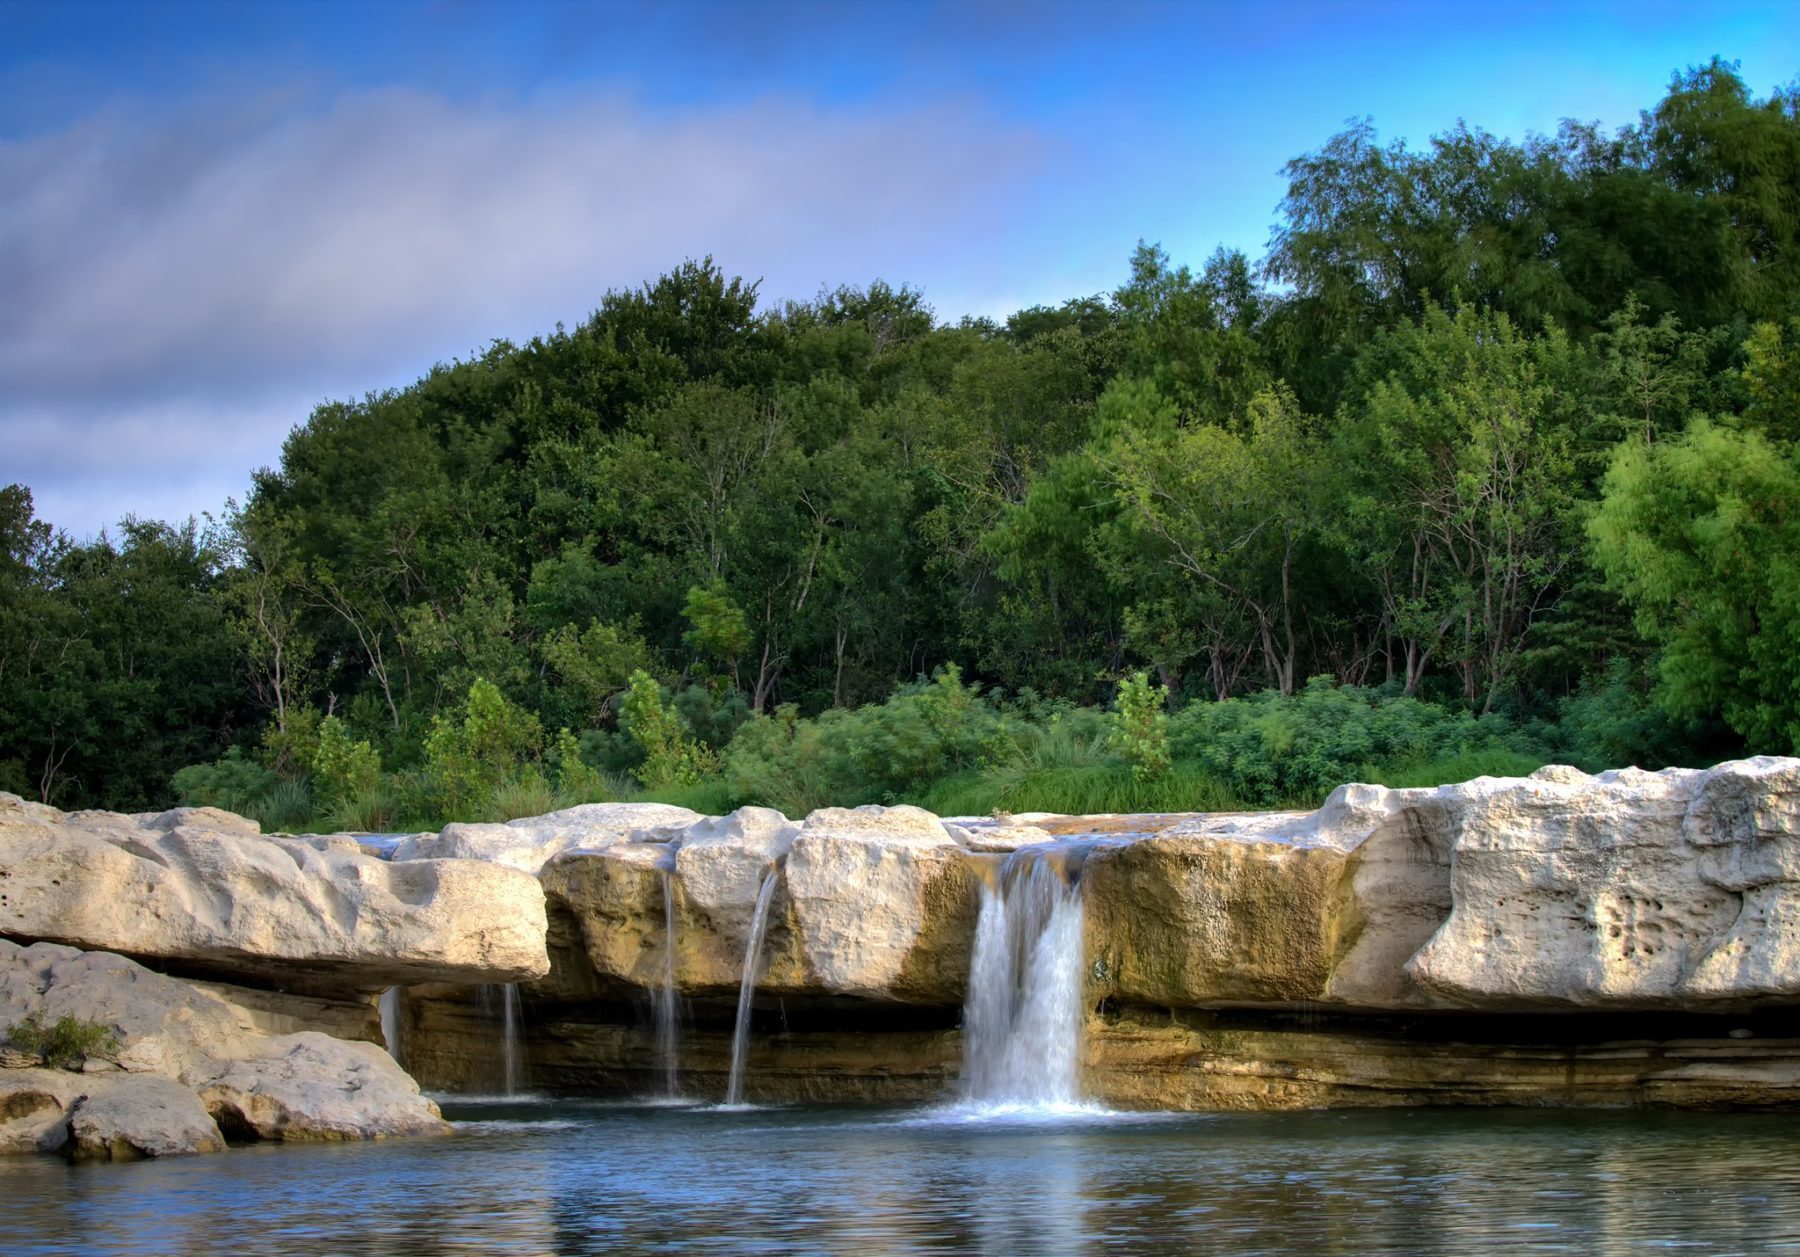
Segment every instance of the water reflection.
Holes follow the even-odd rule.
[[[448,1113],[465,1121],[459,1138],[331,1147],[239,1148],[219,1158],[76,1168],[26,1158],[5,1161],[7,1253],[257,1252],[307,1254],[666,1251],[879,1253],[1140,1251],[1170,1245],[1243,1253],[1332,1252],[1456,1253],[1497,1244],[1529,1251],[1634,1252],[1653,1246],[1750,1253],[1800,1248],[1800,1153],[1786,1116],[1420,1112],[1254,1115],[982,1124],[941,1114],[803,1109],[739,1113],[591,1104],[489,1102]]]

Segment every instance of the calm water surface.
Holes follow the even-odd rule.
[[[0,1249],[8,1253],[601,1253],[605,1252],[1038,1253],[1175,1250],[1245,1253],[1467,1253],[1476,1247],[1576,1253],[1800,1251],[1800,1139],[1789,1116],[1441,1111],[1180,1116],[1083,1116],[1006,1120],[920,1110],[715,1110],[618,1107],[559,1101],[444,1104],[461,1129],[457,1138],[326,1147],[244,1147],[216,1157],[81,1168],[21,1157],[0,1162]]]

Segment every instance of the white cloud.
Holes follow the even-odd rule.
[[[169,508],[165,485],[242,486],[304,412],[278,406],[405,382],[439,359],[474,349],[495,335],[523,336],[587,316],[607,287],[635,286],[688,257],[712,253],[726,269],[764,278],[764,296],[810,296],[820,284],[960,271],[959,298],[974,308],[1017,281],[1002,275],[1007,233],[1055,152],[1046,138],[949,103],[832,113],[786,98],[706,111],[647,111],[618,96],[460,103],[412,90],[343,93],[328,109],[293,113],[282,100],[158,113],[112,108],[54,134],[0,144],[0,440],[0,478],[35,485],[42,515],[83,534],[124,513],[180,514],[217,505],[214,500]]]

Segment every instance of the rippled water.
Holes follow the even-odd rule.
[[[1336,1252],[1469,1253],[1474,1247],[1581,1253],[1657,1249],[1757,1253],[1800,1248],[1800,1148],[1790,1116],[1439,1111],[1128,1117],[1079,1111],[998,1118],[982,1110],[681,1110],[557,1102],[445,1105],[462,1129],[459,1138],[327,1147],[244,1147],[216,1157],[77,1168],[31,1158],[1,1161],[0,1248],[9,1253],[594,1253],[624,1251],[899,1253],[947,1252],[1056,1253],[1181,1249],[1239,1253]]]

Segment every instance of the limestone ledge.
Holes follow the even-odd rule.
[[[825,809],[797,823],[763,808],[682,824],[611,824],[594,843],[560,844],[541,870],[559,969],[537,993],[543,998],[625,998],[660,986],[672,946],[676,984],[688,997],[717,998],[737,989],[756,895],[765,876],[777,877],[758,990],[770,996],[952,1006],[962,1003],[981,887],[1002,877],[1009,850],[1055,844],[1083,884],[1090,998],[1153,1007],[1420,1011],[1730,1010],[1796,1002],[1800,987],[1800,759],[1756,758],[1702,770],[1589,774],[1554,766],[1524,779],[1485,778],[1435,789],[1339,788],[1318,812],[1143,818],[1030,818],[1029,825],[944,821],[916,808]]]
[[[393,863],[363,853],[351,837],[262,836],[255,822],[212,808],[185,808],[157,814],[65,813],[0,793],[0,937],[27,942],[43,940],[131,955],[196,976],[245,985],[321,993],[372,992],[393,984],[439,981],[509,982],[547,974],[543,894],[534,876],[502,865],[471,859],[435,859]]]

